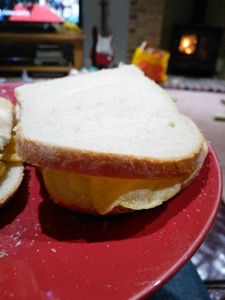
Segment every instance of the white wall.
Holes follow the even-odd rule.
[[[113,47],[115,54],[115,56],[113,64],[117,64],[120,62],[126,62],[127,50],[128,27],[129,13],[129,0],[108,0],[108,12],[109,12],[107,21],[109,29],[110,29],[114,36],[113,43]],[[86,38],[84,44],[84,66],[88,68],[91,64],[90,55],[90,50],[92,46],[92,30],[93,26],[97,26],[100,32],[101,8],[99,4],[100,0],[83,0],[83,28]]]

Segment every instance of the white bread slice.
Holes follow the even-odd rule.
[[[13,196],[19,187],[22,181],[24,168],[22,162],[18,162],[14,163],[7,163],[6,165],[6,169],[4,173],[0,178],[0,207],[1,207],[7,203]]]
[[[199,158],[202,154],[205,140],[197,126],[188,118],[179,113],[174,102],[166,92],[142,73],[137,67],[130,65],[113,69],[100,71],[77,76],[73,76],[25,85],[15,89],[18,105],[17,148],[20,157],[26,162],[42,167],[71,171],[92,176],[105,176],[115,178],[155,179],[160,178],[177,178],[191,175],[199,167]]]

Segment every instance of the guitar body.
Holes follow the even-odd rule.
[[[100,34],[98,34],[96,47],[95,60],[96,65],[101,66],[106,66],[110,64],[113,60],[114,59],[114,55],[112,46],[113,36],[111,35],[107,36],[103,36]]]

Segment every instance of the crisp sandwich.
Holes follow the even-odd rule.
[[[162,88],[148,78],[136,67],[132,65],[126,65],[118,68],[103,70],[93,73],[67,77],[26,85],[16,88],[15,93],[18,103],[18,114],[19,118],[16,135],[18,153],[21,158],[28,163],[38,166],[43,170],[44,181],[51,198],[57,203],[76,211],[101,214],[115,213],[141,209],[148,209],[161,204],[175,195],[185,187],[197,174],[203,163],[208,151],[207,142],[199,129],[193,121],[179,112],[174,101]]]

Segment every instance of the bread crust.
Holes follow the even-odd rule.
[[[63,148],[56,146],[41,143],[27,139],[21,136],[19,132],[17,134],[17,151],[22,160],[42,168],[50,168],[94,176],[102,176],[116,178],[125,178],[130,179],[134,178],[139,179],[155,179],[180,177],[188,174],[192,174],[198,167],[200,157],[203,151],[207,146],[207,142],[203,139],[199,149],[189,157],[186,157],[175,160],[160,160],[142,157],[128,155],[108,153],[85,151],[77,149]]]

